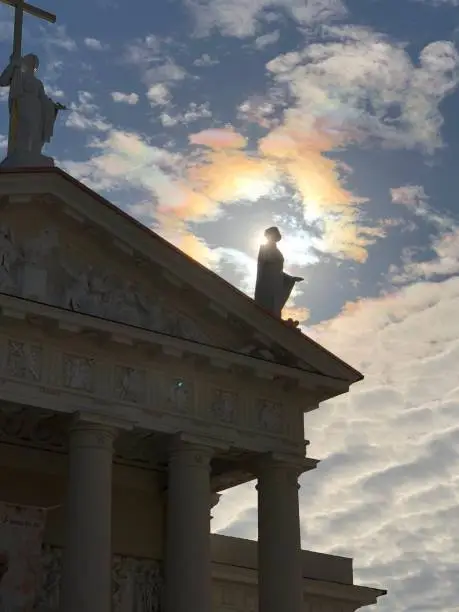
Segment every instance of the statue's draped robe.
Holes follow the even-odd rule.
[[[260,247],[258,256],[257,277],[255,291],[255,302],[260,306],[272,313],[273,315],[281,317],[281,312],[287,301],[295,284],[295,278],[283,272],[284,257],[275,244],[269,243]]]
[[[19,152],[40,153],[44,143],[49,142],[52,138],[55,120],[57,114],[55,104],[45,93],[42,82],[31,72],[26,72],[14,67],[10,64],[4,71],[0,77],[0,86],[10,86],[9,97],[9,105],[10,115],[14,111],[15,115],[13,148]]]

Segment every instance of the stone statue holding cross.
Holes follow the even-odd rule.
[[[7,167],[54,166],[53,159],[42,154],[42,147],[52,138],[55,121],[59,110],[66,109],[63,105],[56,103],[46,95],[43,84],[35,75],[39,65],[39,58],[33,54],[21,55],[22,38],[22,24],[24,11],[54,23],[55,16],[31,5],[26,4],[23,0],[0,0],[2,2],[13,6],[15,10],[13,49],[9,64],[0,75],[0,86],[4,87],[9,86],[9,111],[10,119],[7,158],[2,162],[1,167]]]

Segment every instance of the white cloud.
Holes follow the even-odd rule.
[[[456,372],[459,355],[459,277],[440,283],[417,283],[389,296],[352,305],[327,325],[311,329],[315,339],[365,373],[365,380],[354,387],[350,394],[329,402],[306,417],[306,437],[311,440],[310,455],[323,460],[316,471],[304,476],[300,493],[302,505],[303,546],[312,550],[353,556],[357,582],[388,588],[388,596],[380,600],[374,612],[443,612],[456,609],[459,598],[457,579],[457,551],[459,547],[459,533],[456,528],[459,484],[459,397]],[[255,510],[256,496],[251,484],[226,493],[213,512],[213,530],[256,538]]]
[[[70,106],[70,113],[67,117],[65,125],[74,129],[104,132],[109,131],[112,127],[110,123],[100,114],[98,107],[94,102],[94,97],[90,92],[84,91],[78,91],[78,103],[72,103]]]
[[[201,36],[207,35],[215,28],[221,31],[223,35],[241,37],[255,36],[263,21],[267,21],[266,16],[266,9],[271,8],[284,11],[300,25],[305,26],[320,25],[332,19],[344,16],[347,12],[344,3],[340,0],[310,0],[306,2],[302,0],[185,0],[196,21],[196,33]]]
[[[276,109],[276,104],[272,101],[263,98],[259,96],[253,96],[239,105],[237,115],[238,119],[246,120],[252,122],[257,123],[265,127],[269,127],[272,123],[273,119],[272,117]]]
[[[151,145],[148,140],[138,134],[109,128],[100,138],[93,138],[89,146],[96,152],[90,159],[82,162],[76,162],[69,160],[62,161],[61,165],[73,176],[97,191],[135,188],[145,192],[145,200],[149,202],[153,210],[157,201],[172,203],[179,197],[174,180],[175,174],[179,170],[181,157],[164,149]]]
[[[249,295],[253,295],[255,285],[257,266],[256,259],[237,249],[220,247],[214,250],[217,259],[215,265],[214,270],[226,280],[232,284],[236,285],[239,289]]]
[[[133,92],[131,93],[125,93],[116,91],[111,93],[111,98],[112,96],[113,101],[130,105],[134,105],[138,103],[139,99],[139,95]]]
[[[459,273],[459,219],[438,212],[428,203],[429,199],[422,185],[408,185],[390,190],[392,201],[396,204],[403,206],[423,223],[431,233],[429,245],[424,243],[424,247],[404,248],[401,265],[392,265],[389,270],[388,279],[395,285],[401,285],[411,283],[418,280],[428,280],[443,276],[450,276]],[[429,258],[424,256],[429,250]]]
[[[146,94],[149,101],[152,106],[163,106],[167,105],[170,101],[170,93],[168,88],[165,84],[161,83],[157,83],[151,86],[150,86]]]
[[[108,45],[103,44],[101,41],[95,38],[90,38],[90,37],[84,39],[84,43],[89,49],[97,51],[102,51],[107,49]]]
[[[200,57],[193,61],[193,65],[197,67],[208,67],[219,64],[219,60],[213,58],[209,55],[205,53],[200,56]]]
[[[162,39],[159,37],[151,34],[142,39],[138,39],[126,46],[124,57],[124,61],[142,69],[143,81],[148,85],[154,84],[160,82],[171,82],[181,80],[186,77],[186,71],[176,63],[174,59],[170,57],[169,50],[172,44],[171,39]]]
[[[46,93],[53,99],[59,98],[61,99],[65,97],[65,94],[63,90],[51,84],[47,83],[45,85]]]
[[[428,198],[422,185],[406,185],[404,186],[390,189],[392,201],[397,204],[402,204],[409,207],[417,207],[420,203],[424,203]]]
[[[390,189],[391,198],[393,203],[402,205],[419,218],[427,223],[435,226],[438,230],[442,231],[453,230],[456,226],[456,220],[436,211],[428,202],[429,198],[425,191],[423,186],[419,185],[406,185],[404,186]]]
[[[281,55],[267,64],[276,82],[288,85],[291,94],[296,100],[296,107],[290,109],[286,114],[301,122],[324,116],[330,123],[349,130],[351,134],[379,141],[390,147],[420,148],[429,152],[442,145],[441,130],[443,120],[439,107],[444,98],[456,88],[459,80],[459,56],[453,44],[448,41],[437,41],[429,44],[421,50],[418,63],[413,63],[403,45],[391,42],[387,37],[363,27],[325,27],[326,42],[309,44],[302,50]]]
[[[259,50],[263,49],[268,46],[275,43],[279,40],[280,36],[280,30],[275,30],[271,32],[260,36],[256,38],[254,42],[254,46]]]
[[[172,59],[169,58],[159,65],[155,65],[150,67],[145,70],[143,80],[149,85],[159,83],[168,83],[184,79],[186,75],[186,71],[181,67]]]
[[[171,127],[180,124],[189,124],[199,119],[205,118],[209,118],[212,116],[212,112],[210,111],[208,103],[202,104],[191,103],[184,112],[173,115],[165,112],[161,113],[160,120],[164,127]]]
[[[391,266],[390,274],[391,272],[390,280],[396,285],[405,284],[420,279],[425,279],[429,280],[444,276],[450,276],[459,274],[459,227],[454,227],[451,231],[439,235],[433,238],[429,249],[434,253],[434,257],[423,261],[419,261],[419,255],[417,251],[407,250],[402,267]]]
[[[125,57],[125,61],[135,65],[148,63],[157,59],[159,55],[161,47],[161,40],[158,36],[150,34],[143,39],[138,39],[126,46]]]
[[[66,25],[53,25],[52,28],[46,28],[43,26],[39,26],[44,36],[45,46],[54,47],[68,51],[73,51],[77,50],[77,43],[67,34]]]
[[[151,34],[142,39],[138,39],[126,46],[124,57],[125,62],[134,66],[141,71],[141,78],[147,89],[147,96],[152,106],[169,104],[170,100],[170,88],[187,76],[186,70],[177,64],[175,60],[171,57],[169,52],[174,45],[171,39],[163,39],[155,35]]]

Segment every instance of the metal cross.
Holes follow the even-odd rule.
[[[13,46],[13,57],[17,58],[21,57],[22,47],[22,40],[23,18],[24,13],[26,13],[49,22],[54,23],[56,22],[56,16],[53,14],[27,3],[22,0],[0,0],[1,2],[14,8],[14,23]]]

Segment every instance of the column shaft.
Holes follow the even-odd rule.
[[[169,458],[165,572],[166,576],[166,612],[211,612],[212,602],[210,532],[210,514],[209,510],[210,490],[210,468],[211,450],[207,448],[180,441],[172,450]]]
[[[258,588],[259,604],[259,612],[301,612],[303,605],[303,588],[298,490],[298,467],[267,459],[260,468],[258,475],[258,566],[259,584]]]
[[[67,511],[66,522],[66,546],[64,554],[63,574],[61,596],[61,612],[111,612],[111,520],[113,443],[115,436],[115,430],[105,425],[91,422],[80,421],[71,428],[69,440],[69,457]]]

